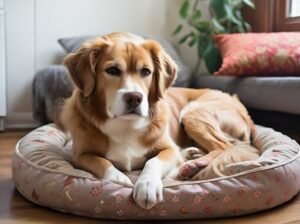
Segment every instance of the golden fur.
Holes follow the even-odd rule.
[[[206,178],[222,174],[222,167],[228,163],[254,159],[258,156],[256,150],[250,147],[251,137],[254,133],[254,125],[245,108],[237,98],[223,92],[207,89],[199,89],[169,88],[176,78],[177,68],[176,64],[157,42],[150,40],[144,40],[129,33],[113,33],[85,43],[76,53],[67,56],[65,63],[75,84],[75,89],[72,96],[66,101],[62,115],[62,122],[73,137],[73,161],[75,166],[88,171],[100,178],[108,179],[130,184],[132,182],[120,171],[129,171],[135,169],[143,169],[141,176],[134,186],[133,197],[140,206],[149,209],[162,200],[162,187],[161,178],[174,173],[179,168],[179,177],[184,178]],[[142,115],[132,117],[115,111],[111,108],[118,108],[118,94],[123,89],[139,89],[146,97],[145,107],[140,110],[148,112],[146,116]],[[184,163],[184,158],[198,154],[198,148],[188,148],[192,143],[196,143],[198,147],[206,151],[206,155]],[[121,68],[122,74],[117,77],[107,74],[105,68],[116,65]],[[149,76],[141,77],[141,70],[145,66],[152,72]],[[243,150],[235,150],[237,143],[243,144]],[[122,143],[126,151],[122,154]],[[127,163],[123,162],[123,156]],[[122,159],[117,158],[122,155]]]

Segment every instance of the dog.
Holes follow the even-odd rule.
[[[212,172],[215,176],[222,175],[222,167],[231,162],[250,160],[257,158],[257,151],[250,146],[251,137],[255,132],[254,125],[245,108],[237,98],[216,90],[204,89],[170,88],[177,75],[177,67],[175,63],[158,42],[142,38],[131,33],[113,33],[87,42],[75,53],[71,53],[66,57],[64,62],[75,85],[72,95],[65,103],[61,117],[62,122],[73,138],[73,162],[76,167],[87,171],[99,178],[120,182],[133,187],[133,197],[137,204],[143,208],[150,209],[163,200],[163,186],[162,179],[177,172],[177,177],[198,179],[201,172],[201,178],[209,177]],[[143,170],[136,182],[132,185],[131,181],[123,172],[134,170]],[[205,150],[207,154],[198,158],[185,162],[185,157],[199,155],[200,149],[188,146],[195,142],[198,147]],[[236,147],[237,143],[244,147]]]

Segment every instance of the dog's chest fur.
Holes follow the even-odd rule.
[[[129,171],[143,168],[144,164],[146,161],[146,155],[150,149],[146,147],[139,143],[139,139],[141,134],[143,124],[132,124],[131,122],[118,120],[113,119],[105,123],[100,129],[108,136],[109,140],[109,147],[107,152],[105,158],[112,162],[115,167],[123,171]]]

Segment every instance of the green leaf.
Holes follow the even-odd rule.
[[[191,32],[185,35],[179,40],[179,44],[181,44],[185,43],[188,39],[189,38],[194,34]]]
[[[233,10],[233,13],[237,19],[243,22],[243,18],[242,13],[240,10]]]
[[[227,0],[228,2],[228,4],[232,5],[234,7],[240,7],[242,5],[243,1],[244,0]]]
[[[239,1],[235,0],[226,0],[228,1],[227,5],[228,3],[232,8],[236,10],[240,10],[242,9],[244,5],[243,0],[237,0]]]
[[[198,21],[194,24],[193,24],[196,29],[201,33],[203,32],[208,33],[210,29],[211,25],[211,22],[202,20],[200,21]]]
[[[252,0],[243,0],[244,4],[253,9],[255,9],[255,5]]]
[[[192,16],[192,20],[196,20],[200,18],[201,18],[202,14],[200,10],[198,9],[197,9],[193,12]]]
[[[241,33],[247,32],[246,31],[243,25],[240,26],[238,26],[236,27],[238,32]]]
[[[225,4],[224,8],[225,8],[227,16],[228,19],[235,24],[239,26],[242,26],[242,22],[238,19],[235,16],[233,10],[231,6],[227,4]]]
[[[173,35],[176,35],[177,34],[182,30],[183,26],[181,23],[180,25],[178,25],[176,29],[173,31]]]
[[[207,48],[203,55],[203,58],[206,65],[208,71],[212,74],[220,68],[222,61],[222,60],[219,49],[214,44],[210,44]]]
[[[190,3],[189,5],[189,0],[185,0],[182,4],[179,12],[181,18],[183,19],[187,18],[187,17],[189,13]]]
[[[210,0],[210,8],[215,16],[219,19],[220,18],[222,18],[226,16],[226,12],[224,7],[225,3],[225,0]]]
[[[213,18],[212,21],[214,27],[216,31],[216,33],[226,33],[226,30],[224,26],[222,26],[216,18]]]
[[[207,35],[203,35],[199,36],[197,43],[197,49],[198,57],[201,58],[202,58],[204,53],[209,45],[211,41],[209,36]]]
[[[197,40],[195,35],[194,35],[190,37],[192,38],[191,39],[188,43],[189,46],[192,47],[194,46]]]
[[[243,25],[244,25],[246,32],[250,32],[251,30],[251,26],[248,22],[244,21]]]

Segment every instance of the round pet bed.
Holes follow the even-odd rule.
[[[46,125],[31,132],[19,141],[13,156],[12,169],[15,185],[19,192],[29,200],[37,204],[61,211],[89,217],[116,219],[189,219],[233,216],[251,213],[271,208],[289,200],[299,192],[300,186],[300,150],[299,145],[288,137],[269,128],[257,126],[257,133],[252,144],[262,152],[258,160],[230,165],[226,169],[229,176],[199,181],[164,181],[164,201],[151,210],[145,210],[136,205],[132,198],[132,187],[119,184],[115,182],[96,179],[92,174],[76,169],[71,164],[71,142],[67,136],[53,125]],[[134,183],[137,173],[133,172],[128,174]]]

